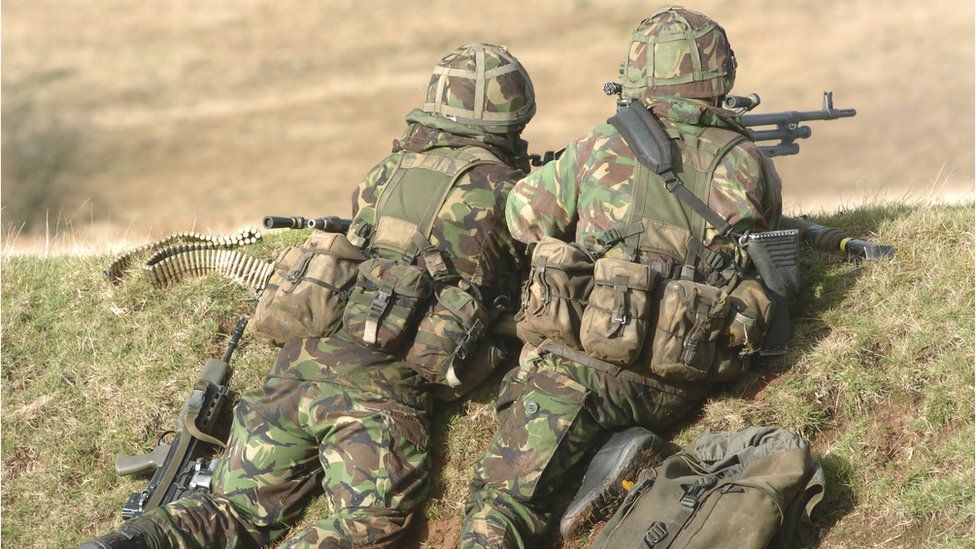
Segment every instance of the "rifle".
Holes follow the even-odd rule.
[[[226,384],[230,374],[229,361],[243,334],[248,318],[241,318],[232,332],[223,360],[208,359],[186,402],[181,410],[174,430],[163,434],[152,452],[138,456],[116,455],[116,470],[119,475],[129,475],[152,472],[150,483],[145,491],[132,493],[122,509],[122,518],[127,520],[150,510],[181,498],[193,491],[203,490],[209,491],[212,466],[204,465],[202,442],[224,447],[224,443],[213,436],[214,427],[229,391]],[[168,442],[164,442],[162,438],[171,433],[175,436]]]
[[[351,220],[338,217],[339,216],[330,216],[314,218],[307,218],[299,216],[290,217],[266,216],[263,221],[264,227],[268,229],[277,229],[281,228],[292,229],[304,229],[309,228],[332,233],[343,233],[347,232],[351,224]]]

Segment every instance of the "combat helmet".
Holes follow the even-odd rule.
[[[492,133],[504,133],[518,130],[532,118],[536,110],[533,86],[527,73],[519,61],[503,46],[487,44],[471,44],[462,46],[445,56],[435,67],[429,83],[423,110],[429,113],[437,114],[467,125],[477,125]]]
[[[621,65],[621,77],[624,97],[635,98],[674,96],[699,99],[712,99],[728,95],[735,80],[736,61],[725,31],[719,24],[704,14],[677,6],[665,6],[640,23],[633,33],[627,58]]]

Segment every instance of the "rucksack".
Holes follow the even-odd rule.
[[[617,511],[593,542],[592,548],[723,548],[809,547],[816,542],[817,533],[810,520],[810,513],[823,497],[825,480],[821,465],[812,457],[807,440],[781,428],[771,427],[753,427],[737,432],[707,431],[682,451],[670,456],[658,465],[641,473],[634,486]]]

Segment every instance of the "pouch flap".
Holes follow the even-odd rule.
[[[588,270],[592,268],[593,262],[589,255],[574,243],[569,243],[550,237],[544,237],[536,246],[532,256],[533,266],[544,261],[545,266],[567,271],[580,270]]]
[[[314,231],[305,242],[302,249],[314,251],[312,253],[325,253],[339,257],[343,259],[354,261],[364,261],[366,258],[362,253],[360,249],[350,243],[344,234],[338,233],[330,233],[319,231]]]
[[[601,258],[595,264],[594,278],[597,284],[612,285],[619,275],[627,278],[627,288],[649,291],[653,289],[660,275],[655,271],[651,270],[648,265],[640,264],[625,260],[610,258]]]
[[[683,280],[674,280],[668,283],[676,290],[675,294],[684,306],[688,317],[694,319],[698,313],[699,305],[707,305],[707,316],[711,319],[726,318],[730,307],[727,292],[722,289],[707,285]]]
[[[294,265],[295,265],[304,252],[301,248],[295,246],[291,246],[279,252],[275,260],[275,269],[278,271],[287,271]]]
[[[400,263],[380,258],[375,258],[362,262],[359,267],[360,274],[368,283],[377,288],[389,285],[395,294],[413,298],[427,298],[433,293],[433,284],[428,274],[414,266]]]
[[[396,251],[402,253],[407,251],[411,246],[414,235],[418,232],[418,228],[417,224],[392,216],[384,216],[380,218],[375,230],[375,235],[371,244],[373,247]]]

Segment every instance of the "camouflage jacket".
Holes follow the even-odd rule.
[[[528,172],[526,144],[514,134],[506,135],[490,133],[415,109],[407,117],[408,126],[402,138],[393,142],[393,153],[373,168],[354,192],[352,233],[361,224],[376,225],[376,204],[397,163],[397,154],[401,149],[420,153],[441,147],[480,147],[489,151],[507,165],[493,164],[474,166],[462,176],[450,192],[433,225],[430,240],[442,253],[455,272],[481,289],[487,301],[498,293],[499,286],[518,283],[515,279],[520,268],[523,246],[512,238],[504,221],[504,211],[507,198],[515,183]]]
[[[636,180],[637,162],[631,149],[613,126],[607,123],[595,127],[588,135],[569,144],[562,156],[519,182],[509,197],[506,216],[510,231],[517,240],[529,244],[548,236],[592,247],[597,237],[627,221],[631,203],[631,191]],[[721,158],[714,173],[707,201],[708,206],[733,225],[735,231],[775,229],[781,216],[781,182],[772,164],[751,141],[742,141]],[[709,106],[699,101],[677,98],[645,100],[672,135],[684,139],[697,138],[703,128],[720,128],[724,131],[745,133],[731,112]],[[665,264],[672,271],[667,276],[674,276],[678,263],[677,259],[650,252],[642,252],[641,261],[652,264]],[[706,243],[711,250],[729,252],[727,241],[715,239],[713,229],[706,226]]]

